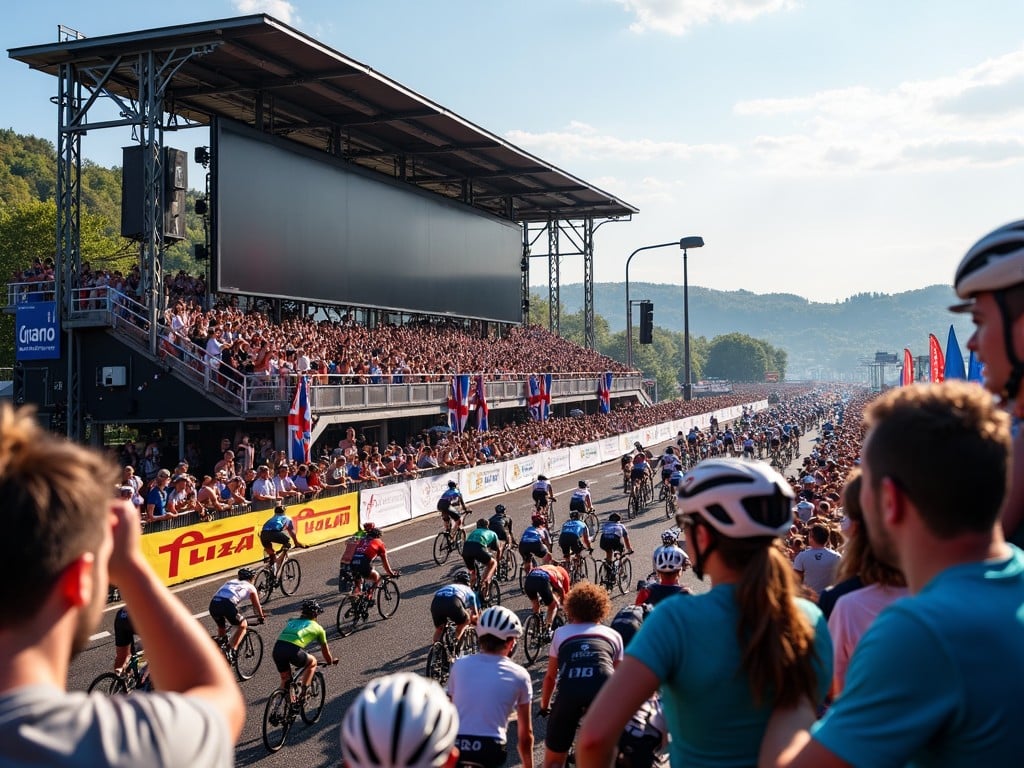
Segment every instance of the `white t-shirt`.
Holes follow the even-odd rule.
[[[504,743],[507,738],[507,721],[517,707],[532,701],[532,683],[529,673],[522,667],[506,657],[493,654],[479,653],[457,659],[452,667],[447,689],[459,715],[459,735],[495,738]]]
[[[796,571],[803,573],[803,580],[805,584],[819,594],[833,583],[841,556],[833,550],[826,548],[815,548],[811,547],[798,553],[794,559],[793,564]]]
[[[148,768],[220,768],[234,765],[234,752],[225,720],[210,703],[197,697],[168,693],[137,693],[127,697],[64,691],[50,685],[33,685],[0,694],[0,763],[4,768],[43,766],[72,768],[110,766]]]
[[[251,582],[240,579],[232,579],[221,586],[214,596],[214,599],[218,598],[227,599],[237,606],[245,600],[249,600],[253,594],[257,594],[254,586]]]

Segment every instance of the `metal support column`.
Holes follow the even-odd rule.
[[[140,127],[138,134],[139,142],[143,149],[143,236],[140,249],[142,295],[146,298],[149,326],[149,350],[151,354],[157,354],[159,324],[163,317],[164,299],[162,268],[163,246],[163,210],[162,105],[161,90],[157,82],[156,59],[153,50],[139,54],[137,74],[139,86],[138,104]]]
[[[594,272],[593,268],[594,248],[594,221],[591,216],[584,220],[583,231],[583,299],[584,321],[584,346],[592,350],[596,349],[594,313]]]
[[[548,219],[548,241],[549,297],[549,330],[556,335],[560,335],[560,298],[559,294],[560,286],[560,262],[561,256],[559,252],[559,221],[555,219]]]

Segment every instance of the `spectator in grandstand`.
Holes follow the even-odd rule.
[[[872,549],[881,560],[900,566],[912,596],[895,602],[868,627],[850,661],[844,691],[822,719],[808,732],[815,715],[811,707],[780,709],[773,718],[762,749],[761,765],[806,766],[939,764],[972,766],[1014,764],[1024,752],[1024,704],[1017,682],[1024,677],[1024,553],[1004,541],[999,521],[1011,460],[1010,418],[995,407],[990,395],[966,381],[948,381],[942,384],[905,386],[882,394],[865,412],[868,433],[862,448],[862,508]]]
[[[6,764],[63,766],[148,765],[225,766],[234,762],[233,746],[245,719],[245,704],[229,667],[187,608],[166,589],[141,552],[138,514],[130,504],[110,498],[117,470],[101,455],[41,430],[29,409],[0,408],[0,487],[4,490],[6,531],[17,544],[7,555],[7,565],[20,576],[0,588],[0,712],[0,739]],[[137,692],[131,696],[100,697],[66,689],[69,661],[85,647],[102,614],[110,579],[116,582],[131,613],[133,628],[143,639],[158,693]]]
[[[166,469],[159,469],[151,488],[147,492],[145,498],[145,511],[144,520],[150,522],[162,520],[170,516],[167,508],[168,488],[170,481],[170,472]]]
[[[271,476],[270,469],[267,465],[261,464],[257,470],[257,478],[251,483],[252,491],[251,499],[255,502],[272,502],[277,503],[279,500],[277,489]]]

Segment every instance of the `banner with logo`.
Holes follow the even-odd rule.
[[[315,544],[348,537],[357,531],[359,526],[358,513],[358,494],[354,492],[342,495],[308,501],[298,504],[286,506],[286,512],[295,522],[297,533],[300,541],[305,544]],[[261,513],[268,516],[267,512]]]
[[[543,454],[536,454],[511,460],[505,463],[505,484],[507,489],[512,490],[531,484],[536,480],[537,474],[544,473],[546,466],[543,460]]]
[[[570,453],[569,449],[559,449],[541,454],[545,459],[546,470],[545,474],[550,478],[567,474],[571,471],[570,466]]]
[[[479,499],[495,495],[505,491],[504,474],[502,464],[485,464],[461,470],[460,489],[467,503]]]
[[[601,439],[598,444],[602,462],[609,461],[619,458],[625,452],[620,449],[618,435]]]
[[[446,489],[449,480],[460,481],[458,472],[453,472],[422,478],[418,478],[409,482],[410,494],[410,510],[412,519],[424,515],[437,513],[437,502]]]
[[[165,585],[169,585],[227,570],[236,569],[260,560],[264,554],[258,535],[265,520],[269,515],[266,510],[222,519],[207,523],[197,522],[192,526],[147,534],[141,537],[143,553]]]
[[[671,438],[674,434],[671,429],[671,423],[665,423],[663,424],[656,425],[655,432],[655,437],[658,442],[662,442]]]
[[[408,483],[403,482],[386,485],[380,487],[364,489],[359,493],[359,524],[370,522],[374,523],[378,528],[409,520],[411,516],[410,491]]]
[[[601,457],[600,444],[596,442],[569,447],[569,461],[570,471],[575,471],[580,469],[597,465],[601,462]]]
[[[17,304],[16,317],[16,360],[40,360],[60,358],[60,338],[59,317],[56,302],[39,302]]]

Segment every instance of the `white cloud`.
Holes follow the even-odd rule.
[[[232,0],[233,4],[238,12],[244,15],[260,13],[265,13],[289,25],[296,25],[299,21],[296,6],[286,0]]]
[[[631,31],[638,33],[650,31],[661,32],[677,36],[683,34],[691,28],[716,21],[728,23],[750,21],[761,15],[792,9],[798,6],[797,0],[616,0],[624,9],[636,18],[630,26]]]
[[[628,139],[602,134],[591,125],[574,121],[562,130],[538,133],[514,130],[507,133],[505,137],[514,144],[542,156],[556,157],[558,163],[583,159],[623,160],[635,163],[668,160],[689,160],[701,157],[715,157],[721,160],[734,159],[736,152],[731,146],[720,144],[700,144],[696,145],[639,138]]]

